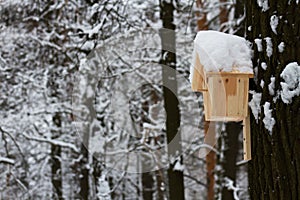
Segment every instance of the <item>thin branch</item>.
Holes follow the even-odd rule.
[[[2,129],[1,125],[0,127],[0,131],[4,134],[8,135],[16,146],[18,150],[22,156],[23,160],[25,157],[20,147],[13,136],[8,132]]]
[[[204,183],[198,180],[194,177],[190,175],[186,174],[183,174],[183,176],[192,180],[196,182],[196,183],[205,187],[208,188],[207,184]]]
[[[4,157],[0,157],[0,163],[3,163],[13,165],[15,164],[15,161],[12,159]]]
[[[28,134],[24,133],[23,134],[26,139],[35,141],[42,142],[57,146],[68,148],[72,150],[77,153],[79,153],[80,152],[76,146],[72,144],[61,141],[50,139],[44,138],[33,136],[29,136]]]

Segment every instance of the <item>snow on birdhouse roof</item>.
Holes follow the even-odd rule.
[[[204,68],[208,72],[232,72],[253,73],[253,68],[251,58],[252,51],[247,41],[243,38],[238,36],[215,31],[199,31],[194,41],[194,61],[197,54],[198,54],[200,61]]]

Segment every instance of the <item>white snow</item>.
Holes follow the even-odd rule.
[[[274,118],[272,116],[272,109],[270,109],[270,104],[269,102],[265,102],[264,107],[263,105],[264,109],[264,113],[265,117],[264,116],[263,122],[265,126],[265,128],[269,131],[270,135],[272,134],[272,130],[275,124],[276,123]]]
[[[262,52],[262,40],[258,38],[257,37],[254,41],[257,46],[258,52]]]
[[[270,79],[271,81],[269,85],[268,84],[269,94],[273,96],[275,93],[274,88],[275,90],[275,77],[271,77]]]
[[[276,35],[277,33],[277,31],[276,31],[279,21],[278,17],[276,15],[272,15],[270,19],[270,25],[272,30]]]
[[[257,0],[257,3],[259,7],[261,7],[263,12],[267,11],[269,9],[268,0]]]
[[[225,184],[224,182],[224,186],[229,190],[232,190],[233,192],[233,194],[234,200],[240,200],[239,196],[238,194],[240,190],[244,190],[243,189],[236,186],[234,186],[234,181],[227,177],[225,177],[224,180]]]
[[[254,91],[250,91],[251,95],[252,93],[252,98],[250,102],[249,101],[249,105],[253,114],[255,118],[256,122],[258,122],[259,116],[259,115],[261,112],[261,108],[260,104],[262,95],[261,93],[257,93]]]
[[[262,79],[260,83],[261,88],[263,88],[265,84],[265,83]]]
[[[85,28],[84,33],[88,34],[89,37],[91,37],[95,34],[98,34],[101,27],[102,27],[102,23],[97,24],[95,27],[94,27],[91,29],[86,29]]]
[[[12,164],[12,165],[16,162],[12,159],[4,157],[0,157],[0,163],[3,163],[1,162],[5,163]]]
[[[296,62],[292,62],[287,65],[283,71],[280,76],[280,77],[285,81],[280,83],[282,88],[281,94],[281,98],[284,103],[288,104],[292,102],[292,98],[300,95],[300,67],[298,63]]]
[[[29,136],[27,133],[23,132],[23,134],[25,137],[27,139],[35,141],[48,143],[54,145],[67,148],[71,149],[75,152],[80,152],[78,148],[73,144],[57,140],[46,138],[39,137],[33,136]]]
[[[233,35],[215,31],[199,31],[194,41],[194,60],[197,53],[200,59],[201,64],[204,66],[205,71],[212,71],[216,72],[221,71],[236,71],[253,73],[253,70],[251,58],[252,51],[248,43],[244,38]]]
[[[105,175],[102,175],[99,179],[98,191],[97,195],[100,200],[111,200],[110,193],[111,193],[108,181],[105,179]]]
[[[262,69],[266,70],[267,68],[267,64],[264,62],[262,62],[261,65]]]
[[[284,42],[282,42],[278,45],[278,49],[281,54],[284,50],[285,46]]]
[[[87,87],[86,94],[87,98],[92,98],[94,95],[94,91],[91,85],[88,85]]]
[[[179,161],[176,161],[176,163],[173,169],[176,171],[183,171],[185,167],[184,167],[183,163],[182,165]]]
[[[273,46],[272,41],[270,37],[266,37],[265,39],[267,47],[266,48],[267,56],[270,57],[272,56],[273,51],[272,47],[273,49]]]

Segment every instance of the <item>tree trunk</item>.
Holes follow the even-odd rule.
[[[215,192],[214,187],[215,189],[215,175],[216,157],[216,153],[213,151],[209,151],[209,152],[206,156],[206,160],[207,178],[207,200],[214,200],[215,198]],[[216,123],[203,120],[204,126],[204,132],[205,136],[207,135],[209,131],[209,127],[215,127],[215,124]],[[214,138],[210,138],[215,140],[215,136],[214,134]]]
[[[222,167],[224,172],[223,175],[224,179],[225,177],[235,182],[236,181],[236,177],[237,167],[236,165],[237,157],[239,149],[239,144],[238,137],[241,132],[242,128],[240,123],[230,122],[226,124],[226,127],[225,134],[223,137],[225,149],[224,152],[224,157],[222,163]],[[226,187],[222,187],[222,199],[229,200],[234,199],[233,192],[232,190],[228,190]]]
[[[53,199],[63,199],[62,184],[62,179],[61,164],[60,160],[61,154],[61,147],[56,145],[51,145],[51,179],[53,187]],[[53,117],[53,122],[58,129],[61,129],[61,116],[58,114],[60,113],[55,113],[55,115]],[[55,130],[56,131],[52,131],[52,139],[57,139],[60,135],[60,133]]]
[[[153,176],[151,172],[144,172],[143,174],[142,172],[142,177],[143,193],[143,199],[146,200],[152,200],[153,198]]]
[[[93,123],[96,119],[96,111],[94,106],[94,102],[95,94],[94,92],[98,82],[97,76],[98,72],[97,64],[92,62],[95,55],[90,55],[89,60],[82,68],[79,74],[80,79],[79,84],[85,86],[77,88],[81,98],[75,99],[74,103],[75,107],[78,100],[79,105],[78,107],[84,107],[85,112],[82,111],[77,113],[81,118],[79,118],[78,129],[79,133],[81,137],[81,141],[80,150],[81,158],[79,162],[79,170],[80,172],[79,177],[80,187],[79,194],[81,198],[85,200],[89,199],[89,197],[94,198],[95,192],[91,186],[90,177],[90,169],[93,168],[93,161],[91,156],[89,153],[89,146],[90,138],[93,137],[96,132],[97,128],[97,123]],[[101,175],[101,170],[96,173]]]
[[[300,63],[300,4],[293,1],[269,0],[271,1],[246,1],[247,15],[247,39],[253,43],[254,51],[254,56],[253,63],[256,68],[255,73],[255,82],[251,82],[250,88],[261,95],[261,100],[259,104],[261,111],[258,116],[251,115],[251,125],[252,159],[249,163],[249,187],[251,199],[300,199],[300,96],[295,96],[289,104],[283,102],[281,94],[282,89],[280,83],[284,80],[279,76],[288,63],[295,62]],[[264,123],[267,118],[268,104],[270,104],[271,113],[276,125],[267,128]],[[274,93],[268,88],[271,81],[271,77],[275,77]],[[262,39],[262,52],[255,43],[254,39]],[[278,26],[270,26],[271,18],[274,23],[274,16],[278,16]],[[278,45],[284,41],[284,47],[282,53]],[[262,61],[268,66],[265,70],[261,66]],[[269,43],[272,42],[272,47]],[[267,52],[266,50],[273,50]]]
[[[219,16],[220,26],[221,27],[220,30],[221,31],[223,32],[225,29],[224,23],[228,22],[228,10],[226,5],[221,5],[220,8],[220,12]],[[227,0],[220,0],[220,4],[224,4],[227,3]]]
[[[82,158],[80,161],[80,173],[79,177],[80,183],[80,189],[79,194],[81,198],[81,199],[86,200],[88,199],[89,193],[89,178],[88,180],[89,175],[89,171],[87,167],[88,163],[88,151],[85,145],[83,144],[81,144],[81,152]]]
[[[146,200],[151,200],[153,199],[154,187],[154,180],[152,171],[151,166],[151,157],[150,160],[148,155],[152,153],[147,150],[145,150],[145,154],[142,154],[142,160],[141,164],[142,170],[142,185],[143,199]],[[150,114],[149,110],[149,106],[155,103],[153,102],[158,100],[154,98],[156,96],[154,92],[155,91],[148,91],[153,89],[150,87],[146,87],[150,85],[144,85],[141,87],[142,97],[144,100],[142,104],[142,123],[140,124],[141,128],[145,134],[147,130],[143,130],[143,123],[148,121],[149,114]],[[146,141],[145,141],[149,146],[151,141],[150,135],[147,135],[146,137],[145,135]]]
[[[196,13],[197,18],[198,16],[197,24],[198,30],[208,30],[207,15],[205,12],[199,12],[201,11],[197,12]],[[197,8],[202,9],[204,8],[204,5],[203,0],[197,0],[197,3],[196,1]]]
[[[61,147],[57,145],[52,144],[51,147],[51,151],[50,155],[51,157],[50,161],[51,171],[51,181],[53,190],[52,194],[52,198],[55,199],[62,199],[63,194],[62,187],[62,175],[61,160],[60,162],[61,156]],[[50,98],[53,98],[51,103],[56,103],[56,99],[60,97],[61,97],[58,91],[59,86],[55,79],[58,75],[57,72],[51,71],[50,75],[48,79],[47,86],[49,86],[49,90]],[[49,129],[51,130],[51,138],[55,140],[56,139],[61,135],[62,122],[61,117],[59,113],[55,112],[52,117],[53,128]]]
[[[163,83],[164,103],[166,114],[166,131],[168,147],[168,154],[170,162],[168,172],[169,199],[172,200],[176,199],[177,200],[184,199],[184,191],[183,172],[174,169],[177,161],[182,165],[183,160],[182,159],[181,138],[179,130],[180,124],[180,120],[179,103],[177,98],[177,94],[176,65],[175,26],[173,22],[174,16],[173,14],[174,10],[174,5],[175,1],[171,0],[172,1],[160,0],[160,7],[161,17],[163,24],[163,29],[160,30],[160,34],[162,45],[162,54],[160,62],[163,66]]]

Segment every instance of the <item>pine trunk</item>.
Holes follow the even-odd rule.
[[[280,75],[288,63],[295,62],[300,63],[300,4],[293,0],[288,1],[276,0],[268,1],[246,1],[247,35],[247,39],[253,43],[254,53],[255,80],[250,86],[252,90],[262,95],[260,103],[261,112],[258,116],[258,120],[254,120],[254,115],[251,116],[252,159],[249,163],[249,186],[251,199],[289,199],[293,200],[300,199],[300,100],[299,96],[295,96],[289,104],[283,102],[279,91],[283,91],[280,84],[283,80]],[[275,124],[271,132],[265,128],[264,120],[265,114],[264,106],[266,102],[270,103],[270,109],[272,109],[272,116],[275,120]],[[271,81],[271,77],[275,77],[275,94],[269,91],[269,85]],[[272,27],[270,24],[273,15],[278,17],[278,25]],[[253,39],[261,39],[262,43],[262,51],[258,48]],[[281,42],[284,42],[284,48],[282,52],[277,48]],[[266,63],[267,67],[265,71],[261,66],[262,61]],[[266,52],[267,46],[272,50],[272,54]],[[272,46],[266,44],[271,42]]]
[[[51,179],[53,187],[53,199],[63,199],[62,184],[61,160],[60,162],[61,155],[61,147],[56,145],[51,145]],[[55,114],[53,117],[53,123],[55,124],[56,128],[61,129],[61,115],[60,117],[59,113],[55,113]],[[56,131],[52,131],[52,139],[57,139],[60,135],[62,133]]]
[[[226,124],[226,128],[225,133],[223,136],[224,144],[225,148],[224,152],[224,156],[222,164],[223,172],[224,170],[223,176],[224,178],[228,178],[233,181],[236,182],[236,178],[237,168],[236,164],[237,160],[237,157],[239,149],[239,141],[238,137],[241,132],[242,128],[240,123],[232,122],[230,122]],[[233,190],[229,190],[228,188],[224,187],[222,187],[222,199],[228,200],[232,200],[234,199]]]
[[[182,156],[178,156],[182,154],[181,143],[181,137],[179,131],[180,124],[180,120],[179,103],[177,98],[177,94],[176,65],[175,26],[173,22],[174,18],[174,14],[173,13],[175,9],[174,7],[175,1],[171,0],[172,1],[160,0],[161,17],[163,24],[163,29],[160,30],[160,34],[162,46],[162,56],[160,62],[162,64],[163,72],[163,85],[164,103],[166,114],[166,131],[168,146],[168,154],[170,161],[170,165],[168,171],[168,175],[169,197],[168,199],[173,200],[179,200],[184,199],[184,191],[183,172],[175,169],[176,162],[180,162],[182,165]],[[174,157],[176,160],[174,161]]]

